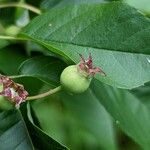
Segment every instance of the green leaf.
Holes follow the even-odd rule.
[[[25,124],[19,111],[15,110],[11,110],[9,111],[5,111],[0,113],[0,145],[0,149],[6,150],[7,149],[13,150],[13,149],[30,150],[34,150],[34,149]]]
[[[22,35],[38,41],[42,44],[51,46],[51,42],[53,41],[61,43],[65,43],[77,45],[81,45],[85,47],[97,48],[102,49],[116,51],[132,52],[143,53],[148,53],[150,54],[149,50],[150,44],[150,20],[133,8],[125,4],[118,2],[112,2],[112,3],[89,5],[83,4],[85,5],[69,6],[64,8],[52,9],[46,13],[41,15],[34,20],[30,22],[28,26],[22,31]]]
[[[64,147],[44,133],[43,131],[33,124],[33,122],[28,118],[25,123],[23,117],[19,110],[12,110],[8,111],[5,111],[0,113],[0,149],[5,150],[9,149],[11,150],[15,149],[22,150],[34,150],[35,148],[39,149],[54,150],[58,149],[61,150],[66,150],[68,149]],[[24,116],[32,118],[30,112],[25,112],[28,114],[24,114]],[[29,125],[29,130],[27,130],[26,124]],[[32,143],[33,140],[33,144]]]
[[[56,58],[48,56],[39,56],[27,60],[23,62],[19,69],[20,74],[27,76],[37,77],[38,78],[42,80],[51,84],[51,83],[55,84],[59,84],[59,81],[60,75],[62,71],[65,67],[66,66],[64,62]]]
[[[115,120],[117,125],[129,136],[143,148],[143,149],[148,150],[149,150],[150,146],[150,123],[149,121],[150,117],[148,108],[137,98],[126,90],[122,90],[101,84],[100,82],[95,80],[92,85],[92,89],[94,93],[99,100],[110,114],[112,115]]]
[[[14,24],[15,23],[14,19],[15,19],[14,15],[15,17],[15,8],[4,8],[0,10],[0,21],[2,25],[6,27],[7,26],[10,24]]]
[[[44,86],[42,85],[46,85],[43,83],[44,82],[34,77],[24,76],[20,76],[22,77],[18,76],[20,77],[12,80],[16,81],[14,82],[24,85],[24,88],[28,91],[29,95],[35,95],[39,94],[40,89]]]
[[[15,48],[12,46],[13,47],[8,47],[0,50],[0,71],[4,73],[4,74],[11,75],[16,75],[17,73],[17,69],[20,65],[26,58],[26,56],[23,51],[22,48]]]
[[[29,133],[32,139],[33,143],[35,147],[35,148],[39,149],[52,150],[67,150],[67,148],[56,141],[50,137],[43,131],[37,126],[34,123],[34,118],[32,117],[32,113],[33,113],[30,107],[29,102],[28,104],[23,107],[25,108],[22,108],[22,113],[25,115],[23,115],[27,125],[28,130],[30,131]]]
[[[60,55],[69,60],[71,60],[77,63],[79,62],[79,57],[77,53],[79,52],[87,57],[88,53],[91,51],[95,65],[101,67],[102,69],[107,75],[106,77],[102,77],[99,75],[96,76],[97,79],[107,84],[121,88],[129,89],[140,86],[149,81],[150,81],[150,75],[149,55],[135,54],[136,53],[145,53],[149,54],[150,40],[150,23],[149,19],[144,16],[134,9],[125,4],[118,2],[113,2],[111,3],[95,5],[85,5],[70,6],[63,8],[57,9],[53,9],[42,15],[38,17],[29,24],[22,32],[22,36],[29,38],[45,46],[52,51]]]

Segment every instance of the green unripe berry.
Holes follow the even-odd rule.
[[[77,94],[82,93],[88,89],[91,81],[91,79],[86,76],[85,75],[84,73],[79,71],[77,67],[77,65],[71,65],[73,66],[68,66],[68,67],[64,69],[61,75],[60,80],[63,90],[64,89],[70,93],[75,94]]]
[[[8,110],[13,109],[13,106],[11,102],[7,100],[2,96],[0,96],[0,110]],[[0,84],[0,91],[1,93],[3,89],[3,85],[1,84]]]
[[[8,100],[6,99],[2,96],[0,96],[0,110],[7,110],[14,109],[14,105]]]

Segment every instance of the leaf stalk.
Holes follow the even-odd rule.
[[[5,3],[7,4],[2,3],[0,4],[0,8],[14,7],[19,7],[30,10],[31,11],[35,13],[40,15],[41,14],[41,10],[31,5],[23,3],[17,3],[13,2],[11,3]]]
[[[0,35],[0,39],[7,40],[26,40],[22,38],[14,37],[10,36]]]

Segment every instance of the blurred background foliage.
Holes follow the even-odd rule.
[[[59,93],[46,98],[47,99],[42,99],[32,102],[32,107],[35,112],[40,123],[41,128],[50,136],[60,142],[67,146],[73,150],[104,150],[102,149],[111,150],[119,149],[122,150],[136,150],[140,149],[139,145],[137,144],[121,130],[120,126],[118,121],[112,118],[101,103],[99,103],[97,97],[93,95],[92,86],[86,93],[76,96],[77,95],[71,96],[64,92]],[[15,75],[18,73],[18,69],[21,63],[30,58],[37,57],[42,55],[49,56],[53,56],[59,59],[59,57],[52,53],[47,53],[46,49],[43,47],[31,42],[20,42],[0,41],[0,73],[8,75]],[[0,9],[0,34],[7,35],[16,35],[20,29],[28,23],[36,15],[26,10],[19,8],[7,8],[3,9]],[[0,0],[0,4],[5,3],[12,2],[27,3],[40,8],[45,11],[54,7],[62,7],[68,5],[83,3],[99,3],[103,2],[107,3],[111,0],[105,0],[40,0],[34,1],[36,0]],[[23,77],[15,80],[18,82],[23,83],[31,95],[44,92],[50,88],[53,88],[56,84],[49,85],[34,77]],[[128,91],[128,92],[138,98],[138,99],[145,107],[150,108],[150,83],[145,84],[147,85]],[[130,5],[138,9],[143,13],[148,16],[150,15],[150,0],[122,0]],[[111,88],[107,88],[109,94],[111,92]],[[122,100],[124,99],[121,96],[117,99]],[[102,87],[104,85],[101,83]]]

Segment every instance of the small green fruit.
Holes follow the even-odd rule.
[[[14,105],[9,101],[2,96],[0,96],[0,110],[9,110],[14,108]]]
[[[85,73],[80,72],[77,67],[77,65],[73,65],[71,66],[67,66],[69,67],[65,68],[61,75],[60,80],[62,87],[63,88],[67,91],[73,94],[77,94],[82,93],[88,89],[91,81],[92,80],[83,74]]]
[[[96,73],[100,73],[105,76],[107,75],[102,71],[102,69],[101,68],[93,66],[93,62],[91,54],[89,54],[89,57],[86,61],[84,58],[81,54],[79,54],[81,59],[79,63],[77,65],[73,65],[66,68],[64,70],[61,75],[60,80],[62,88],[63,88],[67,91],[73,94],[77,94],[81,93],[85,91],[89,88],[90,84],[90,83],[92,79]]]
[[[8,110],[13,109],[13,106],[11,102],[7,100],[2,96],[0,96],[0,110]],[[3,84],[0,84],[0,92],[2,92],[3,88]]]

